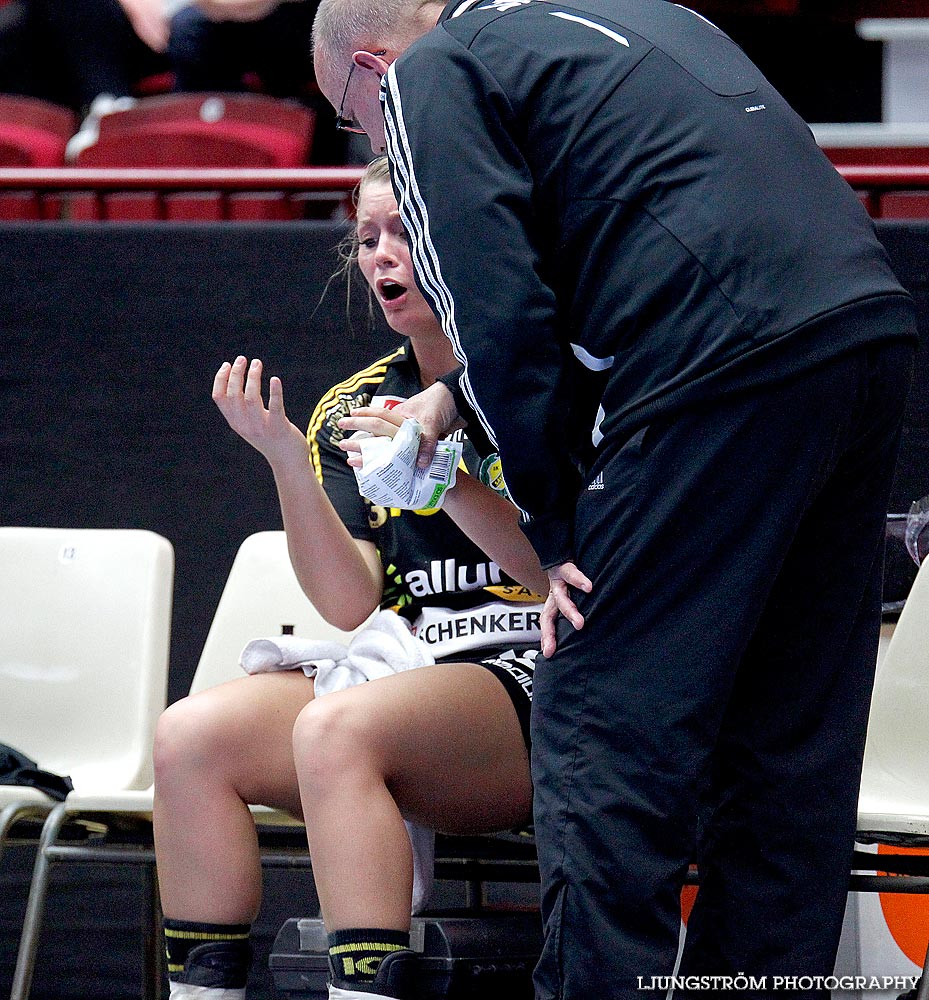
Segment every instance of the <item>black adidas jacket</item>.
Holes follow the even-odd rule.
[[[546,566],[570,558],[572,514],[582,471],[604,434],[615,441],[661,415],[745,379],[755,384],[801,369],[865,341],[912,331],[911,303],[896,280],[865,211],[813,141],[810,131],[732,41],[703,17],[667,0],[453,0],[434,29],[409,48],[384,77],[382,93],[395,188],[411,239],[418,280],[463,363],[462,390],[502,457],[506,486],[526,516],[525,529]]]

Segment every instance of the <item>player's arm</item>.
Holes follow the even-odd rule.
[[[231,427],[266,458],[272,470],[278,493],[291,561],[300,586],[325,619],[338,627],[350,631],[363,622],[378,605],[383,589],[383,571],[373,542],[353,539],[310,467],[307,438],[286,416],[280,379],[271,378],[267,408],[262,397],[262,363],[255,358],[250,365],[241,355],[233,364],[224,363],[215,376],[212,398]]]

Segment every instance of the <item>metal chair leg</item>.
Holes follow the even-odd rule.
[[[47,850],[56,840],[67,814],[67,805],[63,802],[57,804],[49,813],[43,826],[35,861],[12,986],[11,1000],[28,1000],[30,992],[47,896],[51,865]]]
[[[22,803],[12,803],[0,809],[0,858],[2,858],[7,842],[10,829],[21,819],[30,816],[42,817],[47,815],[54,804],[50,801],[47,806],[37,803],[31,803],[27,805]]]

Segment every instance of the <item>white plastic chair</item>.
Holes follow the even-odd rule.
[[[173,548],[166,539],[150,531],[127,529],[80,529],[1,527],[0,532],[0,676],[0,739],[36,760],[41,768],[72,777],[74,788],[69,799],[110,790],[142,789],[152,781],[152,746],[155,723],[166,702],[174,564]],[[31,788],[0,786],[3,838],[20,818],[47,816],[46,823],[69,807]]]
[[[343,642],[348,642],[352,634],[340,630],[325,621],[300,588],[289,559],[285,533],[281,531],[263,531],[247,536],[238,550],[204,645],[190,691],[195,693],[244,674],[238,664],[240,653],[248,641],[256,637],[279,635],[289,631],[304,637]]]
[[[152,778],[151,747],[155,722],[166,700],[174,553],[167,539],[142,530],[0,527],[0,740],[35,759],[41,768],[71,777],[76,790],[144,787]],[[0,785],[0,852],[13,825],[25,817],[40,817],[50,812],[56,801],[32,787]]]
[[[878,668],[870,714],[858,810],[857,841],[904,847],[929,847],[929,559],[920,568]],[[868,891],[929,893],[929,856],[881,854],[879,863],[884,874],[853,876],[852,888]],[[929,948],[917,996],[918,1000],[929,1000]],[[856,853],[856,870],[871,871],[875,866],[874,854]]]
[[[191,686],[191,694],[244,675],[238,664],[239,654],[250,639],[291,631],[301,636],[347,642],[351,636],[326,623],[302,591],[291,568],[284,531],[265,531],[248,536],[239,548],[223,590]],[[29,997],[52,863],[62,860],[145,863],[150,872],[154,861],[150,830],[153,796],[150,771],[146,788],[73,793],[51,812],[44,826],[29,897],[10,1000],[25,1000]],[[79,818],[87,818],[113,824],[143,824],[143,829],[135,831],[136,844],[128,845],[97,840],[76,846],[57,843],[63,823]],[[159,996],[161,950],[153,920],[158,903],[154,900],[151,910],[152,925],[146,928],[150,946],[143,968],[142,1000],[152,1000]],[[295,840],[286,853],[263,850],[264,863],[310,864],[304,843]],[[258,806],[251,807],[260,827],[302,827],[301,823],[285,813]],[[292,851],[298,850],[304,857],[291,860]]]

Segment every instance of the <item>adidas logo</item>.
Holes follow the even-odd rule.
[[[605,489],[603,478],[603,473],[601,472],[587,487],[587,491],[601,490]]]

